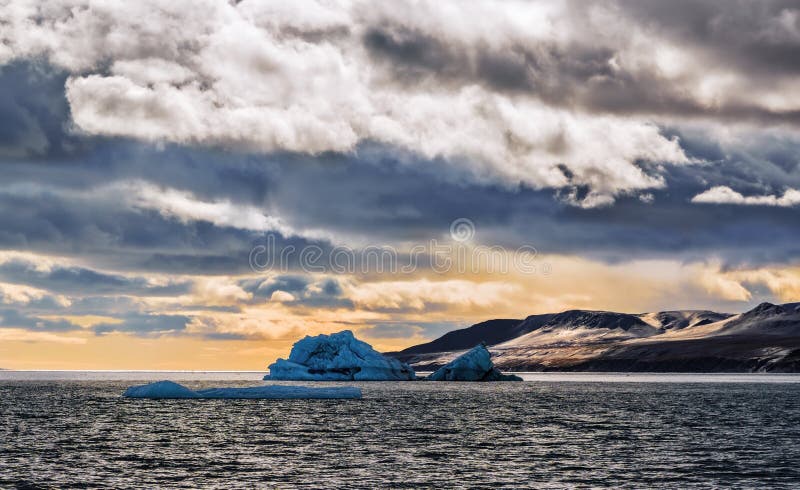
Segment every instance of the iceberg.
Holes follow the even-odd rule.
[[[485,344],[481,343],[444,366],[440,368],[426,378],[426,380],[435,381],[522,381],[522,378],[515,375],[506,375],[500,372],[494,365],[491,359],[491,355]]]
[[[174,382],[165,380],[143,385],[134,386],[127,388],[122,397],[135,398],[151,398],[155,399],[178,398],[198,398],[201,396],[194,391],[184,386]]]
[[[122,395],[127,398],[167,399],[360,399],[362,395],[361,390],[355,387],[333,387],[315,388],[298,386],[271,385],[240,388],[236,387],[226,388],[212,388],[195,391],[175,382],[165,380],[147,384],[129,387]]]
[[[307,336],[295,343],[291,350],[288,360],[280,359],[269,366],[269,374],[263,379],[276,380],[333,381],[392,381],[417,379],[414,370],[407,364],[395,359],[386,357],[376,351],[367,343],[356,339],[351,331],[346,330],[328,335]]]

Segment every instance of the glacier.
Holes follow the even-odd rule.
[[[331,387],[315,388],[300,386],[270,385],[265,386],[212,388],[199,390],[192,390],[178,383],[165,380],[147,384],[129,387],[122,395],[127,398],[167,399],[360,399],[362,395],[361,390],[355,387]]]
[[[522,378],[515,375],[507,375],[500,372],[494,365],[491,359],[491,355],[485,344],[481,343],[475,347],[440,368],[425,379],[431,381],[522,381]]]
[[[329,335],[307,336],[294,344],[288,359],[279,359],[269,366],[269,374],[263,379],[274,380],[335,381],[400,381],[417,379],[414,370],[407,364],[392,358],[387,357],[374,350],[368,343],[358,340],[351,331],[346,330]]]

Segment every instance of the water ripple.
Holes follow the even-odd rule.
[[[800,384],[607,383],[553,382],[486,384],[430,383],[361,383],[364,400],[130,400],[119,397],[129,381],[68,381],[3,381],[0,385],[0,487],[17,487],[218,488],[289,487],[334,488],[402,487],[671,488],[798,488],[800,482]],[[244,386],[252,382],[189,382],[193,389],[215,385]]]

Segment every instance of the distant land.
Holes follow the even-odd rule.
[[[496,366],[505,371],[706,372],[800,372],[800,303],[779,304],[764,303],[742,314],[721,313],[705,310],[680,310],[638,314],[630,314],[605,311],[571,310],[560,313],[533,315],[523,319],[495,319],[450,332],[430,342],[387,354],[410,364],[418,371],[433,370],[445,364],[463,352],[481,342],[489,346]]]

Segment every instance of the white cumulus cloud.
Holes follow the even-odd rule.
[[[717,186],[711,188],[704,192],[693,197],[691,202],[695,203],[710,204],[726,204],[739,205],[762,206],[791,207],[796,206],[800,204],[800,190],[790,188],[786,190],[782,196],[774,195],[746,196],[726,186]]]

